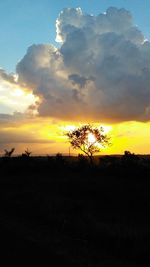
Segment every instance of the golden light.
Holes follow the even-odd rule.
[[[1,124],[1,132],[5,133],[19,139],[21,135],[25,141],[18,143],[13,144],[16,148],[17,153],[22,153],[22,151],[28,147],[36,154],[54,154],[58,152],[68,155],[68,139],[64,134],[66,131],[73,130],[82,125],[74,122],[57,120],[57,121],[52,118],[47,118],[35,117],[31,119],[24,119],[15,123],[11,122],[8,124]],[[103,124],[104,131],[103,133],[110,136],[111,145],[107,147],[103,147],[102,144],[96,142],[95,145],[96,147],[100,148],[100,153],[103,155],[119,154],[123,154],[126,149],[136,154],[149,154],[150,150],[150,122],[146,123],[132,121],[132,122],[117,123],[112,125]],[[89,142],[94,142],[94,137],[90,134],[88,138]],[[70,152],[74,155],[78,155],[78,151],[74,150]],[[94,126],[99,128],[100,123],[95,123]],[[28,143],[30,138],[35,141],[32,143]],[[8,98],[4,101],[8,103]],[[1,98],[0,101],[1,104]]]
[[[112,126],[108,125],[102,125],[103,131],[104,129],[104,134],[105,134],[109,133],[112,129]]]
[[[96,142],[96,138],[95,137],[92,133],[88,133],[88,143],[91,144],[95,143]]]
[[[60,128],[64,129],[62,130],[68,131],[72,131],[76,129],[76,126],[72,125],[68,125]]]
[[[4,111],[8,109],[8,113],[14,114],[12,113],[16,111],[19,112],[25,112],[28,108],[30,105],[34,105],[38,98],[35,96],[33,94],[30,90],[26,88],[22,88],[16,84],[15,83],[11,83],[7,81],[1,80],[0,83],[0,104],[4,107]],[[3,113],[3,108],[1,108],[1,113]]]
[[[63,130],[68,131],[72,131],[76,129],[76,128],[85,124],[86,124],[86,122],[84,123],[76,123],[76,125],[72,125],[70,124],[59,127]],[[104,131],[104,134],[106,134],[112,130],[112,126],[110,125],[103,125],[99,126],[99,123],[93,123],[93,126],[98,127],[100,129],[102,127]]]
[[[22,90],[18,88],[17,89],[16,88],[12,94],[13,95],[19,97],[24,95],[26,94],[22,91],[24,90]]]

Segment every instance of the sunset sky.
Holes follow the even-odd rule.
[[[111,138],[111,146],[102,150],[100,154],[122,154],[126,150],[139,154],[150,154],[150,17],[149,13],[150,7],[150,0],[108,0],[74,1],[64,0],[60,1],[38,0],[0,0],[0,118],[0,154],[4,154],[2,150],[14,147],[17,154],[21,153],[27,148],[35,154],[55,154],[59,152],[67,154],[69,150],[69,145],[64,132],[84,124],[91,123],[97,127],[103,126],[105,131]],[[71,153],[76,152],[71,149]]]

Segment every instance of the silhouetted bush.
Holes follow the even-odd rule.
[[[32,153],[32,152],[27,149],[26,151],[25,149],[25,153],[22,153],[22,157],[25,158],[29,158]]]
[[[122,157],[122,162],[125,166],[126,164],[126,167],[130,167],[136,165],[137,165],[138,161],[139,161],[139,157],[133,153],[132,153],[129,151],[125,151],[123,156]]]
[[[4,151],[5,151],[4,157],[6,157],[10,158],[14,152],[15,150],[15,148],[12,148],[12,149],[8,151],[8,150],[5,149]]]

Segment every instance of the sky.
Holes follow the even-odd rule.
[[[16,153],[20,153],[28,147],[35,154],[44,154],[61,152],[68,153],[68,143],[63,133],[72,126],[78,126],[85,123],[92,123],[97,126],[102,124],[107,134],[111,135],[112,145],[100,153],[119,154],[127,150],[136,153],[146,154],[150,153],[150,43],[150,18],[149,14],[150,6],[150,0],[109,0],[73,1],[65,0],[59,1],[39,0],[0,0],[0,7],[0,112],[0,155],[4,148],[16,147]]]
[[[150,6],[150,0],[92,0],[88,1],[84,0],[77,1],[69,0],[57,0],[53,1],[47,0],[22,0],[24,1],[16,0],[0,0],[0,25],[1,23],[0,32],[0,60],[1,58],[0,66],[9,72],[15,71],[16,64],[24,55],[28,47],[33,44],[42,43],[51,43],[55,44],[55,35],[56,37],[55,25],[58,14],[66,7],[81,7],[85,13],[93,14],[96,15],[102,12],[105,12],[108,7],[113,6],[120,8],[123,7],[132,12],[135,22],[143,32],[147,38],[150,38],[150,18],[149,14]]]

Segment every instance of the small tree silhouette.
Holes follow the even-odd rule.
[[[104,130],[103,127],[100,127],[100,129],[93,127],[89,124],[88,125],[84,125],[72,131],[70,131],[66,134],[69,139],[69,141],[71,145],[74,149],[80,149],[83,153],[87,155],[90,160],[91,163],[93,163],[93,155],[96,153],[100,152],[102,146],[105,147],[105,145],[109,144],[109,138],[104,134]]]
[[[126,164],[135,163],[139,160],[139,157],[133,153],[132,153],[129,151],[124,151],[124,155],[122,157],[123,162],[128,163]]]
[[[28,150],[28,147],[26,151],[25,149],[25,153],[22,153],[22,157],[30,157],[30,156],[32,152]]]
[[[9,151],[5,149],[5,151],[4,149],[5,153],[4,156],[7,157],[11,157],[13,153],[15,150],[15,148],[13,148]]]

